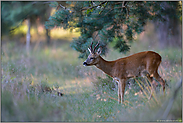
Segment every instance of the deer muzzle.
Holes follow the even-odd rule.
[[[88,66],[87,62],[83,62],[84,67],[85,66]]]

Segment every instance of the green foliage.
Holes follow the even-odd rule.
[[[52,20],[52,23],[48,22],[50,21],[46,22],[47,28],[52,28],[56,26],[61,26],[61,24],[64,28],[65,30],[67,28],[68,24],[68,18],[70,14],[68,10],[59,11],[61,10],[57,11],[54,15],[49,18],[49,20]]]
[[[16,28],[21,25],[24,20],[28,18],[31,18],[31,22],[34,23],[35,23],[35,20],[36,16],[41,15],[45,16],[46,15],[42,13],[45,13],[49,6],[49,4],[46,4],[42,2],[38,2],[16,1],[5,1],[1,2],[1,23],[2,27],[1,27],[3,31],[1,32],[4,34],[8,34]],[[39,19],[42,21],[43,16]]]
[[[114,2],[116,1],[93,1],[95,2],[87,1],[81,1],[73,2],[67,1],[67,7],[65,7],[60,4],[57,6],[63,6],[52,16],[50,16],[49,21],[46,22],[46,28],[52,28],[56,26],[61,26],[65,28],[71,28],[69,29],[78,28],[82,35],[77,39],[73,39],[73,42],[71,43],[71,47],[80,53],[79,57],[82,58],[87,57],[87,48],[91,42],[91,41],[96,42],[100,41],[100,45],[104,48],[103,54],[105,54],[107,50],[107,45],[111,42],[115,42],[115,49],[119,49],[119,52],[127,52],[130,48],[128,44],[134,40],[134,35],[139,34],[144,31],[144,27],[148,20],[157,21],[166,21],[166,15],[170,19],[172,18],[177,19],[181,17],[181,6],[179,2],[163,2],[141,1],[143,2],[135,1],[127,1],[129,2],[120,1]],[[97,31],[97,36],[92,35]],[[54,5],[58,5],[55,1]]]
[[[120,39],[120,38],[117,37],[114,39],[114,42],[116,42],[115,46],[114,47],[115,49],[119,49],[120,50],[120,52],[126,52],[129,51],[130,48],[129,48],[130,46],[126,44],[126,42],[123,40],[123,38]],[[122,39],[122,40],[121,40]]]

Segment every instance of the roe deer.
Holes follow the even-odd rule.
[[[90,48],[88,48],[88,49],[90,53],[88,57],[83,63],[84,66],[89,66],[94,65],[110,76],[116,81],[118,81],[118,103],[123,102],[124,102],[124,94],[125,90],[126,80],[132,77],[136,77],[141,76],[145,74],[145,75],[151,83],[151,93],[149,98],[153,97],[152,96],[152,90],[156,88],[156,82],[157,81],[153,80],[153,76],[163,87],[163,92],[165,92],[165,82],[158,73],[158,68],[161,62],[161,57],[158,53],[151,51],[147,51],[141,52],[131,55],[127,57],[122,58],[112,61],[107,61],[103,59],[100,55],[102,51],[101,47],[99,47],[97,51],[95,51],[96,47],[100,44],[98,43],[92,50],[92,46],[93,42],[92,41]]]

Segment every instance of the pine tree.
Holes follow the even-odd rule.
[[[20,25],[24,20],[28,18],[32,18],[32,22],[34,22],[37,15],[38,16],[42,14],[42,16],[44,12],[45,14],[45,10],[48,9],[49,4],[45,4],[42,2],[36,2],[18,1],[5,1],[1,2],[1,9],[2,23],[1,21],[3,33],[6,32],[8,32]],[[4,31],[5,30],[7,31]]]
[[[51,3],[51,6],[57,8],[57,10],[53,16],[50,16],[49,21],[46,22],[46,27],[50,29],[56,26],[57,27],[70,28],[68,29],[78,28],[81,34],[80,38],[75,38],[71,44],[71,47],[80,53],[80,58],[87,57],[88,53],[87,49],[90,45],[93,40],[95,46],[96,42],[100,42],[100,46],[102,46],[103,50],[102,54],[105,54],[107,50],[107,46],[110,42],[114,42],[114,48],[119,50],[119,52],[125,52],[129,51],[130,47],[129,42],[133,42],[135,34],[139,34],[144,31],[144,27],[148,20],[156,21],[160,21],[162,22],[167,20],[164,17],[164,15],[172,15],[176,18],[180,18],[181,14],[180,9],[176,9],[181,6],[178,2],[155,2],[147,1],[149,2],[144,1],[140,2],[141,1],[127,1],[129,2],[121,1],[80,1],[76,1],[74,2],[68,1],[65,6],[58,2]],[[169,6],[173,6],[171,9],[167,8],[162,4],[167,3]]]
[[[30,34],[30,29],[31,27],[36,25],[36,19],[39,17],[41,23],[43,23],[47,20],[50,15],[49,2],[40,2],[34,1],[36,2],[30,1],[4,1],[0,3],[2,4],[1,11],[2,18],[1,20],[1,24],[2,26],[1,31],[3,35],[11,35],[14,30],[21,25],[24,20],[27,20],[28,32],[27,30],[26,41],[26,46],[28,50],[29,48],[31,35]],[[50,40],[50,36],[49,34],[50,30],[46,29],[47,42],[49,45]]]

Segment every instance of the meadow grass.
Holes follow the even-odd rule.
[[[32,44],[31,49],[29,54],[26,53],[25,45],[19,43],[2,41],[2,53],[1,57],[2,61],[2,91],[1,95],[2,113],[1,120],[4,121],[77,121],[151,121],[157,121],[156,115],[163,105],[172,95],[176,84],[181,78],[182,68],[181,63],[179,58],[183,56],[180,54],[181,49],[174,48],[162,50],[154,49],[160,53],[165,60],[163,61],[159,70],[160,75],[164,78],[169,86],[166,89],[166,96],[163,96],[161,92],[161,87],[157,88],[157,93],[152,100],[148,100],[149,93],[148,88],[143,87],[143,82],[146,82],[146,79],[130,79],[131,84],[126,86],[125,99],[125,104],[118,104],[117,99],[117,89],[111,78],[106,75],[95,67],[83,67],[82,63],[85,59],[78,59],[79,54],[68,46],[70,41],[61,42],[56,41],[50,46],[46,46],[46,44],[36,46],[36,44]],[[182,89],[178,94],[178,95],[170,112],[166,120],[173,120],[182,121]],[[134,47],[141,47],[135,43],[131,48],[131,52],[124,54],[119,53],[111,48],[113,46],[109,46],[109,53],[103,59],[114,60],[139,51]],[[43,91],[43,86],[52,88],[64,94],[63,96],[58,96],[55,92]],[[146,50],[142,45],[141,50]]]

